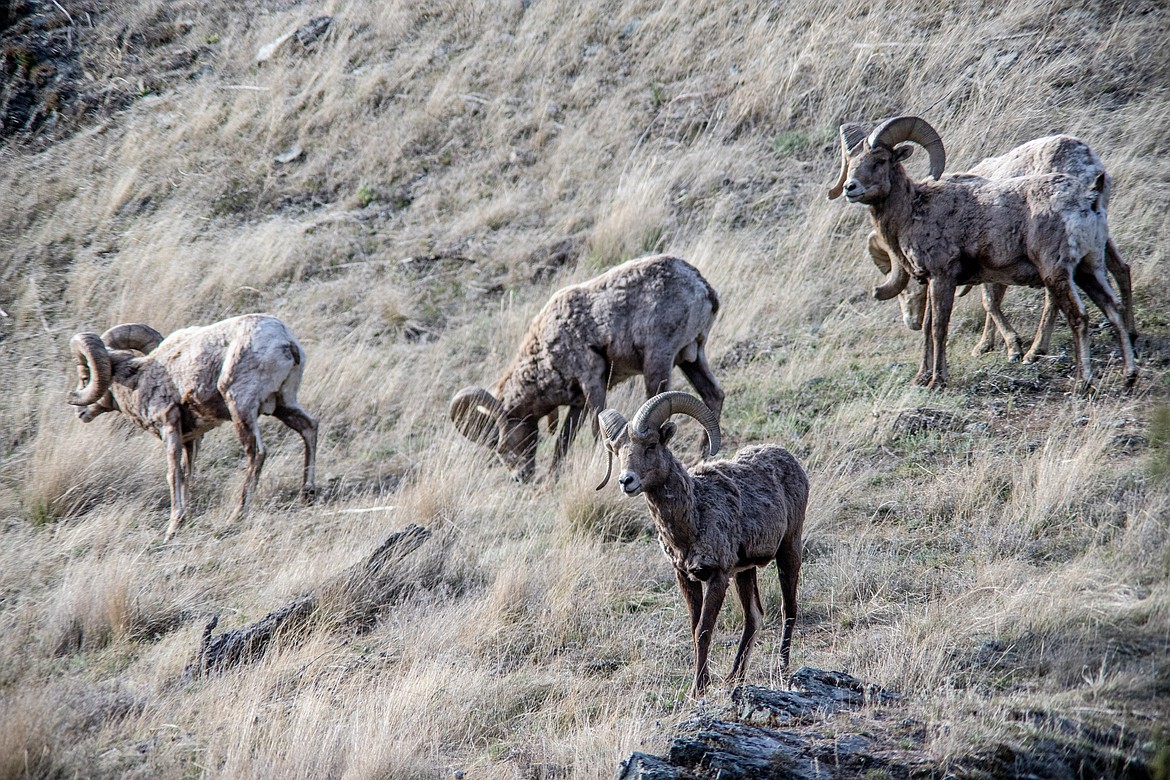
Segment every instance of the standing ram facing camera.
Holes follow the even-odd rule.
[[[79,376],[78,386],[68,394],[67,402],[78,407],[78,417],[86,423],[107,412],[121,412],[138,426],[157,435],[166,446],[172,511],[165,538],[172,537],[187,516],[187,492],[202,435],[225,422],[231,422],[247,456],[247,471],[234,514],[236,520],[246,513],[266,455],[258,424],[259,415],[272,415],[300,434],[305,444],[302,494],[313,493],[318,422],[296,403],[306,359],[304,350],[281,320],[266,314],[248,314],[206,326],[181,329],[165,338],[151,327],[138,323],[117,325],[103,334],[79,333],[69,341]]]
[[[708,657],[716,620],[732,578],[743,609],[745,624],[728,681],[739,681],[744,677],[763,614],[756,569],[776,560],[784,605],[780,657],[782,667],[787,668],[797,611],[797,587],[802,558],[802,534],[809,492],[809,482],[803,468],[787,450],[773,444],[744,447],[732,459],[699,464],[688,471],[667,448],[677,428],[670,418],[677,413],[692,416],[705,427],[710,456],[720,448],[719,418],[696,397],[677,391],[658,395],[646,401],[629,422],[617,410],[607,409],[600,414],[601,431],[611,458],[600,490],[609,482],[615,455],[619,462],[618,485],[627,496],[644,495],[666,555],[671,562],[689,612],[696,669],[690,694],[698,698],[709,684]]]
[[[554,475],[589,411],[596,435],[596,414],[605,407],[607,389],[631,377],[643,375],[647,398],[670,388],[672,369],[677,365],[718,419],[725,397],[708,364],[704,348],[719,308],[719,296],[698,270],[680,258],[662,255],[628,261],[592,279],[557,291],[533,320],[508,368],[500,376],[492,393],[481,387],[464,388],[450,400],[449,415],[463,435],[492,448],[517,479],[530,482],[535,473],[539,419],[548,418],[550,432],[555,432],[559,406],[569,407],[555,447],[551,470]]]
[[[856,123],[841,126],[842,166],[838,181],[829,191],[830,200],[844,194],[849,202],[868,206],[875,235],[907,275],[927,283],[928,305],[924,319],[923,363],[914,381],[939,390],[947,385],[946,340],[957,286],[970,283],[1043,286],[1066,317],[1073,333],[1077,365],[1077,390],[1087,392],[1092,384],[1087,315],[1073,281],[1104,311],[1116,333],[1124,361],[1127,387],[1135,380],[1137,371],[1132,348],[1116,296],[1108,282],[1105,263],[1108,232],[1106,212],[1107,180],[1103,173],[1089,184],[1062,173],[994,180],[965,174],[938,179],[946,164],[940,135],[920,117],[904,116],[885,121],[869,134]],[[907,141],[922,145],[928,152],[933,180],[913,181],[901,163],[913,152]]]

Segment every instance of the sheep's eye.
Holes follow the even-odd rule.
[[[657,443],[652,443],[647,445],[645,449],[647,453],[656,451],[657,447]]]

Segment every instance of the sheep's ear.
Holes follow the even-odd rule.
[[[659,430],[660,439],[660,443],[665,446],[673,437],[677,429],[676,423],[668,420],[662,424]]]
[[[914,151],[914,147],[908,144],[904,144],[895,148],[894,153],[894,158],[895,162],[901,162],[911,157]]]

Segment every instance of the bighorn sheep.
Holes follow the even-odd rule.
[[[746,621],[729,680],[743,679],[757,632],[763,618],[756,569],[776,560],[782,592],[783,630],[780,649],[781,665],[787,669],[797,609],[797,586],[802,557],[802,533],[809,490],[807,475],[792,455],[777,445],[759,445],[742,448],[733,459],[700,464],[687,471],[667,448],[676,428],[669,418],[678,413],[694,416],[705,428],[711,456],[720,448],[720,433],[717,415],[694,396],[676,391],[658,395],[645,402],[629,423],[617,410],[607,409],[600,414],[600,425],[610,457],[606,475],[598,490],[608,484],[615,454],[620,462],[619,486],[628,497],[644,494],[665,553],[671,562],[690,615],[696,670],[690,695],[698,698],[709,684],[708,655],[717,616],[733,576]]]
[[[997,180],[969,175],[954,175],[938,181],[945,164],[945,154],[939,134],[920,117],[904,116],[885,121],[866,137],[863,127],[854,123],[841,126],[843,157],[839,180],[829,192],[830,200],[844,193],[848,201],[869,206],[872,223],[882,245],[889,249],[903,272],[929,284],[922,367],[915,380],[936,389],[946,385],[946,337],[956,289],[960,284],[979,282],[1045,287],[1065,315],[1074,334],[1079,389],[1086,391],[1091,387],[1087,317],[1073,285],[1074,280],[1105,313],[1116,332],[1125,363],[1127,385],[1137,377],[1132,347],[1104,268],[1108,230],[1105,210],[1106,180],[1102,173],[1088,186],[1068,174],[1052,174]],[[901,163],[913,150],[902,141],[917,142],[929,151],[933,181],[912,182]]]
[[[670,388],[672,368],[677,365],[718,418],[724,397],[705,356],[705,343],[719,307],[717,293],[695,268],[679,258],[661,255],[628,261],[588,281],[558,290],[535,318],[513,359],[498,381],[493,394],[480,387],[463,388],[450,401],[449,414],[462,434],[491,447],[519,480],[528,482],[534,475],[539,419],[548,416],[550,433],[555,431],[558,406],[570,406],[554,450],[551,471],[554,475],[578,431],[586,409],[592,416],[605,407],[607,388],[641,373],[648,397]]]
[[[1112,182],[1096,152],[1084,141],[1069,135],[1055,135],[1038,138],[1015,147],[1002,155],[984,159],[966,172],[971,175],[995,179],[1051,173],[1066,173],[1090,187],[1102,173],[1106,176],[1102,202],[1107,203]],[[868,251],[875,264],[888,278],[874,290],[875,299],[884,300],[897,295],[904,322],[910,330],[920,330],[926,307],[926,286],[910,279],[900,265],[895,263],[875,233],[871,232],[868,243]],[[1022,347],[1020,338],[1004,317],[1000,304],[1006,291],[1006,285],[990,284],[983,286],[983,302],[986,313],[983,333],[973,352],[976,356],[994,349],[994,338],[997,331],[1004,340],[1010,360],[1020,360]],[[1106,267],[1117,283],[1123,317],[1132,343],[1137,337],[1132,304],[1131,269],[1120,254],[1110,237],[1106,244]],[[1032,346],[1023,357],[1024,362],[1032,362],[1036,357],[1047,353],[1057,308],[1047,293],[1043,311]]]
[[[305,448],[302,493],[309,496],[315,489],[314,479],[318,422],[298,405],[296,397],[307,356],[285,324],[270,315],[248,314],[209,325],[178,330],[165,338],[151,327],[138,323],[117,325],[101,335],[80,332],[70,340],[80,383],[67,397],[85,423],[103,413],[117,410],[162,440],[167,449],[171,512],[166,538],[172,537],[187,516],[187,491],[202,434],[230,420],[248,456],[247,472],[233,517],[245,515],[266,455],[258,424],[258,415],[273,415],[302,436]]]

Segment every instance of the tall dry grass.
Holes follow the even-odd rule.
[[[491,385],[550,292],[645,251],[670,251],[691,260],[720,292],[722,307],[708,350],[727,395],[724,424],[728,447],[773,440],[797,453],[813,479],[794,663],[839,669],[908,694],[942,765],[989,741],[1025,738],[1011,714],[1022,707],[1165,723],[1170,489],[1149,467],[1150,417],[1167,402],[1167,277],[1170,81],[1165,9],[1066,2],[794,4],[699,2],[672,8],[645,2],[225,4],[136,0],[91,12],[92,31],[79,31],[94,79],[112,84],[131,65],[155,74],[136,99],[40,152],[7,144],[0,156],[0,377],[0,775],[400,777],[607,777],[630,750],[660,750],[684,713],[690,654],[684,609],[639,501],[595,491],[605,456],[582,435],[560,480],[524,487],[445,422],[448,397],[465,384]],[[1093,144],[1114,176],[1111,234],[1133,266],[1143,372],[1134,395],[1122,394],[1108,329],[1092,334],[1102,392],[1091,403],[1066,397],[1071,341],[1059,328],[1053,358],[1031,367],[968,354],[983,320],[975,294],[958,301],[952,333],[952,390],[937,395],[909,386],[920,346],[890,305],[871,302],[863,210],[823,198],[836,170],[835,127],[920,111],[943,133],[953,171],[1043,133],[1073,132]],[[204,438],[190,524],[163,546],[167,498],[161,444],[107,417],[82,426],[61,398],[72,377],[67,342],[72,333],[142,320],[164,331],[258,309],[286,319],[310,353],[301,402],[322,420],[318,503],[299,505],[300,439],[271,420],[261,426],[270,452],[250,519],[234,525],[227,518],[242,475],[240,447],[227,428]],[[181,678],[208,618],[238,627],[329,580],[410,521],[436,529],[453,545],[438,586],[391,605],[371,631],[318,627],[248,667],[202,681]],[[323,11],[335,17],[327,37],[307,48],[292,42],[261,66],[257,49]],[[783,686],[774,621],[764,629],[750,681]],[[718,705],[741,615],[728,603],[713,654]],[[1013,289],[1007,311],[1022,333],[1036,321],[1038,296]],[[126,35],[185,19],[176,38],[151,48]],[[629,414],[642,398],[635,384],[613,390],[609,403]],[[779,587],[772,571],[760,578],[768,616],[779,614]],[[188,71],[163,67],[180,50],[195,53]],[[295,146],[304,153],[290,164],[274,159]]]

